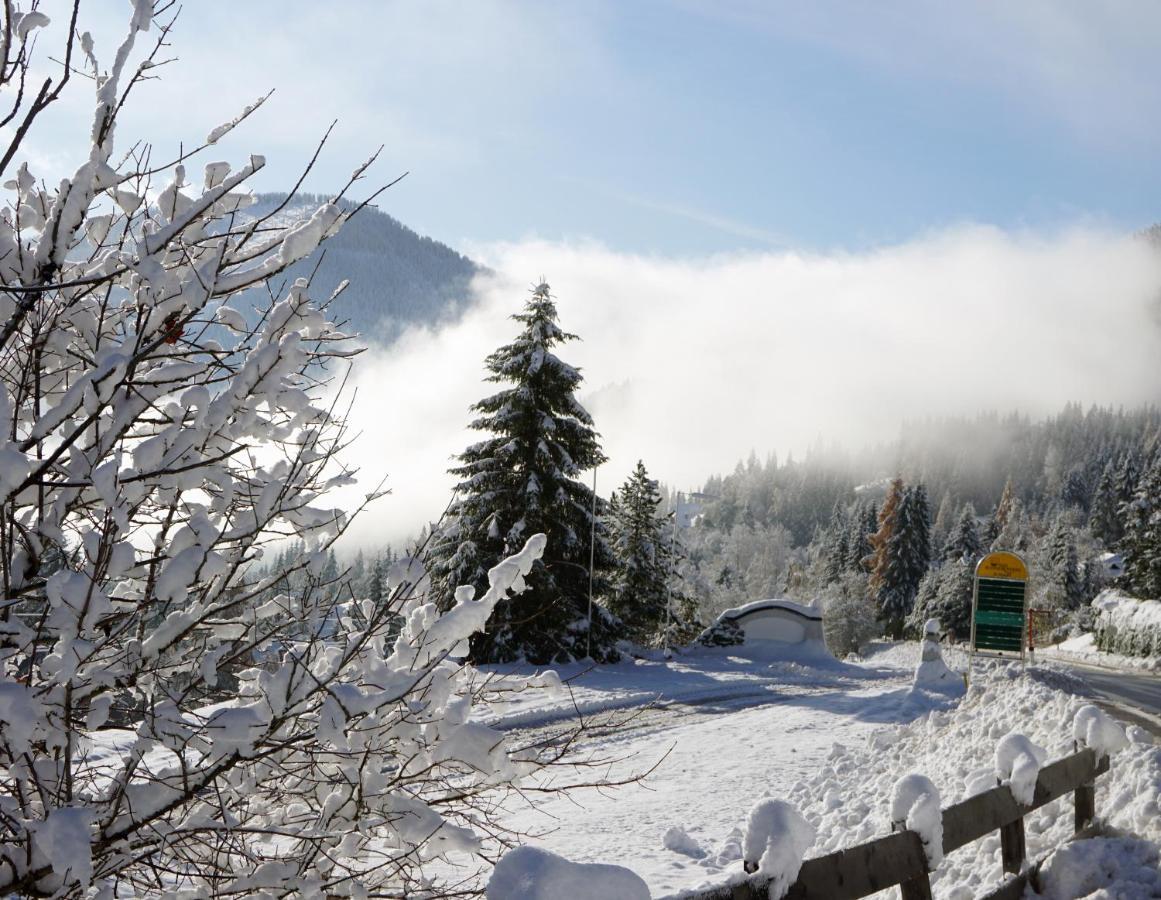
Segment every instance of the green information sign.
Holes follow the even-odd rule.
[[[1027,628],[1026,603],[1027,568],[1019,557],[1012,553],[1000,552],[988,555],[977,565],[973,600],[971,644],[974,650],[1023,655]]]

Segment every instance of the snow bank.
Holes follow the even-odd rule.
[[[1047,758],[1046,750],[1030,741],[1025,735],[1014,732],[1006,735],[997,743],[994,756],[996,777],[1008,785],[1014,798],[1023,805],[1031,805],[1034,800],[1035,788],[1041,766]]]
[[[1036,667],[985,665],[978,667],[971,690],[955,709],[932,711],[907,724],[887,727],[874,732],[865,747],[836,746],[814,773],[794,785],[785,796],[817,831],[818,839],[810,855],[821,855],[882,836],[890,830],[888,807],[896,781],[908,773],[923,771],[948,803],[996,784],[996,750],[1000,739],[1016,731],[1046,750],[1051,761],[1074,753],[1073,729],[1077,714],[1087,701],[1056,687],[1060,674]],[[1096,814],[1115,828],[1133,832],[1152,844],[1161,845],[1161,751],[1143,729],[1129,729],[1127,746],[1112,758],[1110,772],[1097,780]],[[931,875],[936,898],[977,897],[1001,882],[1000,840],[997,832],[947,855]],[[1072,797],[1065,796],[1029,814],[1025,819],[1028,858],[1042,858],[1073,837]]]
[[[1141,899],[1161,896],[1161,873],[1157,845],[1129,837],[1109,838],[1102,837],[1071,842],[1058,849],[1045,864],[1040,873],[1040,893],[1029,892],[1026,896],[1054,900],[1072,900],[1077,897],[1108,898]]]
[[[806,852],[816,840],[815,830],[792,805],[780,800],[764,799],[754,806],[749,814],[743,844],[743,854],[746,872],[757,872],[770,877],[769,895],[772,900],[782,897],[796,880]]]
[[[1144,657],[1155,661],[1154,665],[1161,665],[1161,601],[1137,599],[1115,590],[1105,590],[1091,604],[1097,615],[1094,630],[1095,643],[1098,650],[1133,657]]]
[[[1149,657],[1136,657],[1098,650],[1095,641],[1095,635],[1090,631],[1056,644],[1036,649],[1036,657],[1073,661],[1106,667],[1143,670],[1148,671],[1161,671],[1161,656]]]
[[[599,900],[651,900],[650,892],[644,881],[629,869],[613,865],[574,863],[558,855],[530,846],[522,846],[509,851],[497,863],[488,883],[485,896],[490,900]]]
[[[898,780],[893,789],[891,804],[891,820],[893,825],[902,827],[919,834],[930,867],[935,868],[943,859],[942,805],[939,793],[933,782],[922,774],[909,774]]]

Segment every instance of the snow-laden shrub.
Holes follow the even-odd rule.
[[[743,644],[745,639],[744,629],[732,618],[719,618],[698,636],[697,641],[706,646],[734,646]]]
[[[1096,614],[1094,626],[1094,638],[1097,648],[1101,651],[1139,657],[1161,657],[1161,601],[1140,599],[1130,597],[1116,590],[1106,590],[1099,595],[1092,604]]]
[[[866,578],[860,574],[847,574],[840,580],[827,587],[823,593],[823,632],[828,649],[839,659],[851,653],[858,653],[873,639],[882,633],[882,629],[877,619],[876,609],[868,596]]]

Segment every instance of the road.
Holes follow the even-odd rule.
[[[1067,666],[1088,683],[1097,697],[1119,714],[1132,720],[1157,735],[1161,735],[1161,675],[1109,669],[1069,662]]]

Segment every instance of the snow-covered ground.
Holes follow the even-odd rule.
[[[525,836],[524,843],[579,864],[612,864],[631,869],[641,882],[602,868],[576,868],[548,855],[529,853],[508,864],[497,897],[531,871],[594,887],[592,896],[618,900],[601,886],[623,885],[624,898],[663,897],[741,877],[746,821],[759,801],[783,801],[805,820],[799,835],[814,832],[807,859],[890,832],[893,805],[919,823],[923,811],[897,792],[901,780],[934,787],[942,807],[995,784],[998,776],[1027,781],[1030,766],[1072,753],[1076,715],[1088,702],[1082,681],[1056,668],[978,661],[967,697],[958,679],[916,680],[920,644],[873,646],[864,661],[844,664],[808,648],[763,652],[752,647],[699,648],[667,660],[658,655],[595,668],[561,667],[569,690],[556,697],[496,704],[479,717],[506,730],[514,747],[534,739],[581,712],[599,724],[602,714],[649,705],[647,712],[616,728],[598,727],[580,741],[579,750],[615,762],[597,774],[616,781],[651,769],[645,780],[615,789],[527,795],[531,804],[509,795],[505,825]],[[1146,732],[1130,727],[1127,748],[1114,755],[1111,772],[1098,781],[1096,812],[1110,827],[1106,838],[1066,844],[1072,830],[1072,799],[1063,798],[1026,817],[1027,848],[1032,861],[1053,854],[1044,870],[1043,893],[1025,896],[1050,900],[1161,897],[1161,751]],[[970,900],[1001,879],[998,833],[958,850],[940,862],[932,878],[936,898]],[[113,763],[137,740],[133,732],[105,731],[89,747],[89,764]],[[529,671],[491,669],[479,673],[497,685]],[[459,858],[460,876],[488,877],[476,859]],[[170,751],[154,748],[145,766],[171,764]],[[963,669],[963,654],[944,650],[952,669]],[[511,896],[552,898],[554,887],[546,893]],[[570,887],[570,898],[589,896]]]
[[[1004,775],[1025,779],[1034,759],[1019,759],[1022,749],[1051,761],[1073,752],[1073,722],[1086,700],[1082,683],[1064,673],[1034,666],[978,662],[972,689],[961,703],[958,684],[934,690],[912,684],[919,644],[880,647],[860,666],[821,659],[782,661],[739,647],[700,651],[673,661],[644,660],[596,670],[574,680],[573,692],[578,704],[593,712],[604,699],[619,706],[650,695],[684,703],[712,701],[694,717],[596,735],[585,747],[623,759],[610,773],[616,778],[657,764],[645,782],[609,791],[550,797],[512,811],[507,824],[529,836],[527,843],[580,863],[616,863],[642,876],[654,898],[740,876],[743,833],[749,811],[763,798],[785,800],[805,817],[817,836],[807,858],[887,834],[895,785],[906,774],[921,774],[933,782],[944,807],[997,782],[997,744],[1010,733],[1028,740],[1008,739]],[[1161,897],[1161,877],[1156,876],[1161,831],[1161,752],[1142,729],[1129,728],[1129,747],[1116,755],[1111,772],[1098,781],[1097,811],[1118,837],[1064,845],[1072,830],[1072,800],[1064,797],[1026,818],[1028,858],[1038,860],[1061,846],[1046,868],[1044,895],[1053,900],[1086,896],[1115,884],[1098,898]],[[948,855],[933,874],[935,897],[968,900],[1001,880],[998,833]],[[526,708],[508,711],[522,722],[535,723],[562,711]],[[953,651],[947,657],[953,667],[963,659]]]

